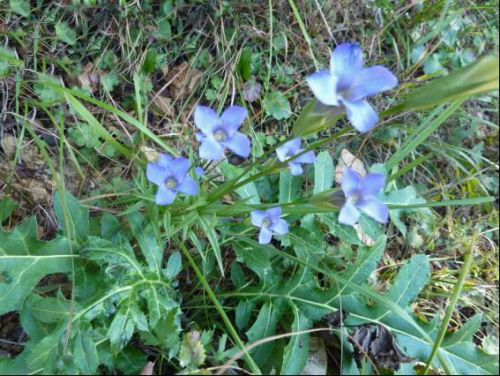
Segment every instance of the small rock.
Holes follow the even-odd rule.
[[[344,172],[346,168],[350,168],[362,176],[366,175],[366,171],[364,167],[363,162],[355,157],[349,150],[343,149],[340,156],[339,161],[335,169],[335,180],[337,184],[341,184],[343,178]]]

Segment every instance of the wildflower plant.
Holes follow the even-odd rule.
[[[195,106],[193,120],[198,132],[190,137],[198,150],[182,150],[183,158],[143,124],[143,117],[134,118],[115,108],[113,113],[134,126],[163,150],[158,159],[141,165],[133,182],[110,202],[97,195],[92,206],[85,206],[60,186],[54,197],[54,212],[58,225],[58,236],[50,241],[38,240],[36,218],[29,219],[10,232],[0,229],[0,314],[21,309],[28,337],[24,350],[16,359],[0,359],[0,372],[37,373],[97,373],[100,367],[138,374],[148,359],[133,346],[138,343],[159,359],[182,373],[209,373],[209,362],[254,373],[302,374],[309,357],[311,332],[322,321],[339,317],[331,332],[342,342],[344,366],[354,373],[361,372],[360,354],[370,356],[369,366],[407,373],[417,361],[450,373],[478,374],[499,373],[496,357],[484,353],[472,343],[472,336],[481,328],[482,318],[476,315],[454,334],[447,334],[449,318],[438,315],[426,324],[414,314],[412,303],[430,280],[431,267],[428,255],[418,254],[405,261],[385,294],[373,289],[369,283],[385,249],[390,218],[400,230],[402,212],[426,214],[430,206],[457,204],[453,202],[428,203],[413,190],[394,184],[396,167],[433,131],[426,122],[418,129],[418,137],[404,142],[395,154],[363,177],[347,165],[336,179],[334,167],[340,136],[362,137],[386,114],[420,107],[419,93],[380,116],[365,98],[396,87],[398,79],[386,68],[379,66],[364,68],[361,48],[354,43],[337,45],[331,56],[330,69],[311,74],[306,80],[315,97],[300,113],[292,136],[257,155],[251,155],[251,128],[242,127],[249,113],[242,105],[230,105],[220,114],[204,104]],[[82,101],[109,107],[81,92],[61,87],[59,83],[40,79],[62,106],[66,100],[73,111],[95,127],[116,152],[130,159],[136,146],[122,143],[101,129]],[[74,287],[70,294],[38,294],[37,285],[41,278],[54,273],[69,275]],[[491,87],[475,81],[459,86],[462,96],[443,90],[440,101],[453,101],[446,115],[460,107],[466,90],[485,91]],[[377,357],[375,344],[361,350],[348,340],[362,335],[373,343],[383,337],[388,350]],[[191,313],[200,305],[221,317],[223,322],[216,327]],[[330,128],[328,137],[318,137],[304,145],[297,134],[310,134]],[[235,167],[225,155],[227,150],[247,160]],[[336,128],[343,110],[353,127]],[[126,204],[127,210],[111,210],[105,206]],[[476,198],[468,204],[490,202],[491,198]],[[30,133],[44,151],[44,143],[34,132]],[[432,125],[435,129],[447,119],[441,116]],[[275,335],[288,333],[278,341],[266,340]],[[356,252],[356,263],[349,263],[350,254]],[[134,358],[140,368],[129,365]],[[90,216],[90,209],[103,209]],[[55,315],[46,315],[48,307]]]

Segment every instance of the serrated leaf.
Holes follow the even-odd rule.
[[[139,212],[129,212],[128,218],[132,231],[147,262],[149,270],[153,271],[160,275],[161,264],[163,257],[163,251],[165,247],[162,241],[161,245],[152,228],[152,226],[145,223],[144,218]]]
[[[183,335],[183,339],[181,343],[179,355],[179,362],[182,367],[186,367],[199,368],[205,361],[206,356],[204,347],[200,340],[200,333],[197,331],[192,331]]]
[[[61,41],[67,44],[71,45],[75,45],[76,43],[76,33],[73,29],[69,27],[67,23],[63,22],[62,22],[55,24],[56,37]]]
[[[402,307],[408,306],[425,286],[428,282],[430,275],[429,257],[425,255],[415,255],[407,262],[402,267],[393,283],[391,288],[387,294],[387,298],[398,304]]]
[[[252,313],[256,306],[256,302],[249,300],[241,300],[236,308],[235,313],[235,322],[239,330],[241,330],[247,326],[250,319]]]
[[[275,334],[277,322],[280,316],[279,310],[275,308],[273,304],[269,303],[265,303],[262,307],[258,315],[256,320],[250,329],[246,333],[250,343],[256,342],[257,340],[271,336]],[[271,354],[276,342],[272,341],[261,345],[251,351],[252,356],[257,363],[257,364],[261,365],[265,363]]]
[[[30,13],[30,2],[26,0],[10,0],[9,3],[11,10],[16,13],[24,17],[28,17]]]
[[[292,337],[284,349],[283,362],[280,374],[287,375],[297,375],[301,373],[306,364],[309,353],[309,334],[299,334]],[[291,328],[292,332],[298,332],[306,330],[310,328],[312,323],[294,304],[291,304],[294,318]]]
[[[264,100],[261,102],[264,108],[267,115],[273,117],[277,120],[287,119],[292,115],[290,104],[287,98],[279,91],[275,91],[265,96]]]
[[[233,285],[237,288],[242,288],[245,283],[245,278],[244,273],[241,267],[238,262],[233,262],[231,268],[230,274]]]
[[[302,184],[302,176],[294,176],[288,170],[280,172],[279,185],[279,203],[287,203],[291,202],[296,199],[299,195]]]
[[[266,252],[266,247],[245,247],[241,245],[237,245],[235,248],[236,255],[238,256],[238,261],[243,262],[246,266],[257,274],[261,280],[265,280],[272,272],[272,269],[268,252]]]
[[[346,242],[350,244],[356,245],[360,245],[361,243],[356,231],[352,226],[343,225],[338,222],[338,213],[326,213],[318,215],[320,221],[328,226],[331,234]]]
[[[182,259],[181,255],[179,251],[176,251],[169,256],[165,273],[166,277],[171,280],[175,279],[182,269]]]
[[[18,207],[17,203],[12,200],[8,197],[6,197],[0,200],[0,225],[5,220],[10,217],[10,216],[14,210]]]
[[[114,352],[118,352],[129,342],[132,337],[135,328],[134,321],[132,317],[131,302],[126,302],[122,304],[116,313],[111,323],[107,332],[112,348]]]
[[[412,186],[409,186],[400,190],[392,191],[383,197],[383,201],[388,205],[399,205],[422,204],[426,203],[425,199],[418,197],[416,189]],[[418,213],[426,217],[430,217],[432,214],[428,208],[404,209],[391,208],[389,213],[392,223],[400,230],[402,234],[406,236],[407,232],[407,228],[401,218],[404,214],[411,214]]]
[[[70,313],[70,301],[67,301],[62,294],[59,294],[55,297],[46,297],[36,294],[31,294],[24,303],[24,307],[26,307],[30,310],[32,315],[38,320],[43,323],[56,323],[69,317]]]
[[[56,192],[54,196],[54,211],[58,220],[59,226],[71,239],[80,240],[84,240],[89,233],[89,210],[81,205],[79,201],[69,192],[65,191],[64,194],[64,206],[59,192]],[[67,207],[67,214],[66,219],[64,213],[64,207]]]
[[[251,182],[235,190],[243,201],[249,204],[257,205],[261,203],[259,194],[256,186],[254,182]],[[240,175],[243,171],[242,169],[235,166],[230,165],[226,160],[220,164],[220,168],[222,173],[227,179],[231,179],[235,178]],[[241,178],[244,179],[249,176],[248,174],[244,176]]]
[[[320,193],[332,187],[335,175],[333,160],[328,151],[323,151],[318,154],[314,163],[314,169],[315,173],[314,178],[314,189],[313,193],[316,194]]]
[[[82,374],[86,374],[88,375],[95,374],[100,363],[96,344],[92,339],[90,333],[83,333],[79,330],[78,332],[73,340],[73,362],[75,366]]]
[[[4,232],[0,229],[0,297],[0,314],[17,309],[24,299],[29,295],[40,279],[48,274],[69,272],[71,268],[71,260],[74,256],[69,253],[70,246],[67,239],[61,238],[47,242],[37,240],[38,228],[36,218],[32,217],[19,225],[11,232]]]

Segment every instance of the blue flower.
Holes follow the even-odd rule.
[[[385,176],[381,174],[370,173],[363,177],[351,169],[347,168],[344,173],[342,184],[342,189],[346,197],[346,201],[339,213],[339,222],[348,225],[354,225],[359,219],[361,211],[381,223],[386,223],[388,219],[388,207],[375,196],[383,189],[385,182]]]
[[[194,113],[195,126],[203,132],[197,134],[197,138],[201,143],[199,154],[201,158],[209,160],[219,160],[223,158],[224,154],[224,148],[227,148],[239,156],[246,158],[250,155],[250,141],[248,137],[238,131],[247,114],[247,110],[239,106],[232,106],[226,109],[220,117],[211,108],[203,106],[197,106]]]
[[[196,195],[198,192],[198,185],[192,178],[188,176],[189,162],[188,158],[174,158],[168,155],[161,154],[156,163],[148,163],[146,171],[147,179],[154,184],[158,185],[158,189],[155,200],[156,204],[161,205],[170,205],[174,200],[178,192],[190,195]]]
[[[281,214],[281,207],[276,207],[264,211],[256,210],[251,212],[251,220],[253,225],[260,227],[259,240],[259,244],[268,244],[271,240],[273,234],[277,234],[282,235],[288,233],[288,223],[284,220],[280,218]]]
[[[363,67],[362,51],[357,44],[345,43],[336,47],[331,55],[330,64],[330,70],[321,70],[309,76],[307,81],[316,98],[323,104],[331,106],[344,106],[348,117],[354,128],[363,133],[372,129],[378,121],[378,115],[365,98],[393,88],[398,84],[397,78],[386,68],[382,66]]]
[[[303,151],[301,148],[301,142],[299,138],[295,138],[279,147],[276,150],[277,155],[279,160],[282,162],[294,156]],[[295,159],[287,163],[293,176],[300,175],[304,172],[301,164],[307,164],[314,163],[315,155],[313,151],[308,151]]]

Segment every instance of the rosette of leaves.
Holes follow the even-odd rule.
[[[164,261],[165,242],[157,237],[153,229],[139,212],[132,212],[126,218],[131,231],[124,231],[124,225],[110,214],[90,220],[88,210],[67,192],[62,201],[57,193],[54,199],[54,209],[62,232],[52,241],[37,240],[37,224],[35,218],[28,219],[9,232],[0,231],[0,313],[16,310],[20,313],[21,324],[29,339],[24,346],[24,351],[14,359],[0,358],[0,373],[19,374],[35,373],[54,374],[95,374],[99,366],[132,374],[138,373],[146,361],[146,354],[131,345],[133,335],[140,337],[143,343],[160,347],[170,358],[179,351],[180,310],[175,291],[175,280],[182,267],[180,253],[174,252]],[[38,283],[42,278],[55,273],[64,273],[74,286],[68,297],[59,291],[48,295]],[[132,249],[135,243],[139,251]]]

